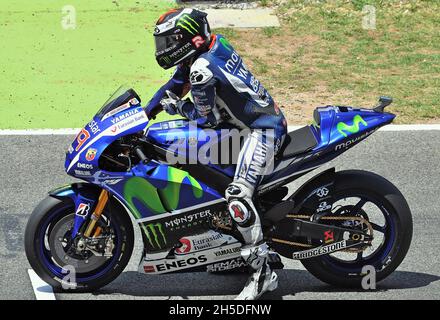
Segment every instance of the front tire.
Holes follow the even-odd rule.
[[[69,273],[72,269],[68,266],[70,262],[68,260],[62,266],[59,259],[54,259],[55,248],[52,253],[48,241],[51,232],[58,222],[73,219],[75,208],[73,201],[69,198],[58,199],[50,196],[48,196],[35,208],[27,224],[25,232],[25,250],[27,258],[31,266],[38,275],[46,282],[56,289],[63,291],[78,292],[91,292],[113,281],[123,270],[129,261],[131,256],[134,244],[134,234],[132,224],[128,215],[125,211],[121,212],[120,208],[114,199],[110,199],[103,214],[104,216],[111,217],[110,224],[115,231],[116,236],[115,246],[112,252],[113,256],[106,261],[98,268],[82,273],[76,273],[74,279]],[[68,279],[70,286],[66,286],[66,273],[70,276]],[[110,214],[108,209],[110,204],[113,209]],[[70,282],[74,280],[73,286]]]
[[[341,287],[357,288],[361,286],[364,275],[361,270],[367,265],[372,265],[376,271],[376,282],[382,280],[392,273],[401,263],[408,252],[412,238],[413,226],[410,209],[405,199],[398,189],[390,182],[384,178],[371,172],[355,170],[336,172],[334,190],[334,198],[363,197],[379,206],[384,213],[385,223],[383,227],[376,225],[377,229],[383,228],[384,239],[377,253],[370,256],[364,260],[345,262],[329,255],[306,259],[301,261],[305,268],[317,278],[329,284]]]

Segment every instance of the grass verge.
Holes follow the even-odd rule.
[[[275,28],[231,30],[224,29],[216,30],[225,34],[257,76],[283,107],[290,123],[305,123],[310,121],[313,109],[317,106],[331,104],[369,107],[376,103],[378,95],[391,95],[395,101],[389,110],[398,114],[397,123],[427,123],[440,122],[440,34],[438,27],[440,23],[440,1],[435,0],[419,1],[401,0],[397,1],[369,0],[354,0],[312,1],[287,0],[282,1],[266,0],[263,5],[275,6],[277,14],[281,20],[282,28]],[[375,28],[368,29],[363,22],[373,21],[371,17],[372,7],[363,8],[366,4],[374,7],[375,13]]]
[[[51,0],[30,1],[24,0],[0,1],[0,30],[2,46],[0,53],[0,129],[53,128],[81,127],[88,122],[112,92],[122,84],[133,86],[143,99],[145,104],[159,86],[168,78],[171,72],[162,70],[155,61],[152,31],[157,17],[175,3],[164,0],[93,0],[71,0],[67,1]],[[75,16],[69,15],[63,8],[72,12],[72,8],[64,7],[67,3],[75,9]],[[62,21],[66,27],[76,22],[76,29],[63,28]],[[70,22],[66,20],[70,16]]]

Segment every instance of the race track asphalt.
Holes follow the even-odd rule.
[[[393,182],[405,196],[412,210],[414,222],[414,233],[412,245],[406,258],[401,265],[391,276],[379,283],[375,291],[349,290],[332,287],[321,282],[308,273],[299,262],[282,259],[287,268],[278,272],[280,279],[279,290],[264,296],[269,299],[440,299],[440,198],[440,131],[420,131],[378,132],[330,163],[338,169],[361,169],[378,173]],[[63,168],[65,151],[73,136],[0,136],[0,299],[35,299],[27,271],[30,267],[24,254],[23,241],[25,224],[33,208],[52,188],[74,181],[64,174]],[[213,275],[202,273],[195,273],[155,276],[136,274],[141,248],[140,234],[136,230],[136,247],[132,258],[126,269],[114,282],[91,294],[56,293],[56,299],[232,299],[240,290],[247,279],[244,274],[223,275]],[[299,183],[292,183],[291,188],[297,187]],[[327,165],[318,171],[331,166]]]

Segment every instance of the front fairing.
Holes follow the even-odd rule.
[[[127,96],[128,101],[121,104],[108,108],[103,113],[103,107],[94,117],[77,135],[66,154],[65,169],[69,175],[88,181],[95,179],[97,174],[101,174],[98,163],[101,155],[108,146],[118,138],[145,130],[148,123],[148,118],[144,110],[140,104],[140,99]]]
[[[145,111],[141,106],[139,97],[131,90],[121,90],[110,98],[87,125],[77,135],[66,154],[65,169],[69,175],[86,181],[110,192],[117,199],[138,219],[195,206],[212,201],[221,201],[222,197],[216,191],[197,181],[186,172],[153,160],[146,162],[132,163],[128,171],[108,171],[108,167],[100,165],[99,158],[107,156],[107,149],[115,140],[132,134],[145,133],[149,121]],[[182,123],[170,121],[169,126],[175,124],[175,128],[183,128]],[[86,203],[92,208],[92,203]]]

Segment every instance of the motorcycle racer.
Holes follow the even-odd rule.
[[[269,268],[268,259],[269,250],[263,238],[260,218],[253,200],[255,190],[268,170],[281,145],[287,130],[287,121],[269,93],[252,74],[229,42],[222,35],[212,34],[205,13],[194,9],[172,9],[161,16],[157,22],[154,34],[156,49],[156,59],[159,65],[165,69],[177,66],[170,80],[160,88],[147,105],[146,112],[151,115],[159,106],[172,116],[177,114],[194,121],[201,127],[215,127],[225,121],[240,129],[250,129],[238,156],[236,169],[233,181],[225,191],[229,212],[242,236],[244,244],[240,255],[254,271],[237,299],[258,299],[264,292],[275,290],[278,283],[277,274]],[[190,90],[193,101],[181,100]]]

